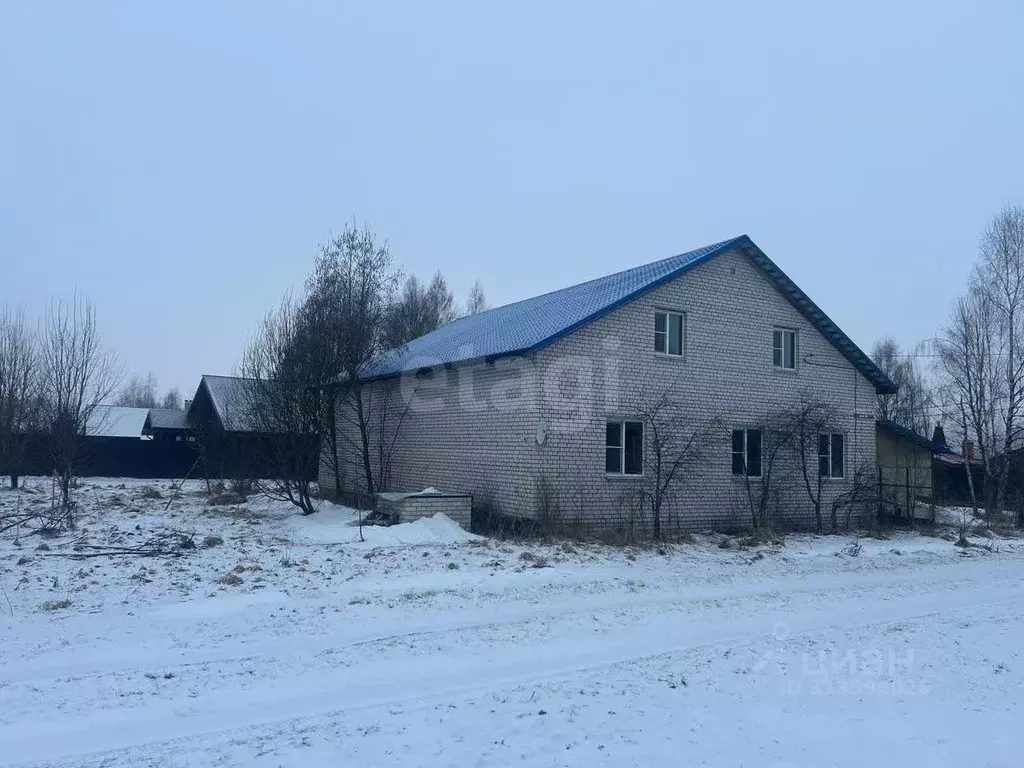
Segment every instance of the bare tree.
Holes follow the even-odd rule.
[[[308,280],[305,309],[312,317],[310,324],[320,329],[319,337],[325,342],[321,352],[333,365],[336,397],[329,398],[333,411],[329,416],[333,428],[326,435],[325,457],[334,473],[336,493],[340,493],[345,460],[343,449],[348,431],[336,429],[337,422],[351,420],[355,430],[355,449],[367,494],[373,494],[381,484],[375,478],[372,434],[374,426],[363,377],[365,367],[387,348],[387,318],[399,277],[386,242],[378,243],[374,234],[367,228],[360,230],[348,225],[343,233],[321,249],[313,274]]]
[[[196,464],[202,467],[207,495],[211,494],[213,490],[211,480],[213,476],[214,468],[211,464],[212,456],[217,446],[217,437],[211,433],[214,429],[212,419],[198,417],[189,420],[189,431],[187,437],[187,445],[196,452],[197,456]]]
[[[117,395],[114,404],[120,406],[142,408],[154,408],[158,407],[157,391],[158,383],[154,375],[151,373],[144,377],[134,374]]]
[[[871,357],[879,367],[898,387],[895,393],[878,395],[879,416],[884,420],[893,422],[926,436],[930,427],[930,409],[933,404],[933,397],[925,377],[917,365],[913,356],[902,352],[898,344],[892,339],[887,337],[875,343]]]
[[[161,402],[161,407],[165,409],[181,410],[183,406],[182,398],[178,389],[176,388],[171,388],[164,395]]]
[[[792,444],[792,426],[782,413],[775,413],[761,420],[763,424],[757,433],[760,444],[760,465],[755,469],[748,464],[748,450],[742,453],[742,471],[752,528],[757,532],[770,531],[774,523],[773,516],[779,501],[779,495],[785,479],[780,459],[785,449]]]
[[[399,347],[454,320],[457,316],[453,294],[441,273],[437,271],[428,286],[423,286],[415,276],[408,276],[399,295],[388,308],[386,315],[387,326],[384,341],[385,346],[391,348]]]
[[[26,324],[23,312],[4,309],[0,317],[0,467],[9,474],[11,488],[17,488],[21,465],[30,435],[37,427],[39,396],[38,380],[39,372],[39,356],[36,338]]]
[[[472,315],[481,312],[489,308],[486,299],[481,283],[478,279],[470,289],[466,306],[466,315]]]
[[[995,328],[997,323],[996,310],[987,292],[972,283],[967,292],[955,303],[951,319],[937,345],[940,369],[945,379],[946,399],[953,404],[954,410],[947,414],[947,420],[953,422],[959,434],[973,441],[982,462],[989,510],[993,513],[995,504],[994,492],[996,468],[994,453],[1002,442],[1002,421],[999,417],[999,403],[1004,400],[1000,345]]]
[[[253,385],[245,388],[246,402],[239,404],[244,410],[248,421],[256,432],[273,437],[258,443],[266,464],[274,470],[270,479],[257,479],[253,482],[268,496],[290,502],[307,514],[315,513],[318,503],[313,492],[319,460],[319,448],[324,431],[329,427],[327,401],[330,394],[329,384],[334,374],[332,362],[323,356],[317,328],[306,326],[301,306],[286,297],[277,309],[268,314],[244,355],[241,370],[243,376],[253,381]]]
[[[376,402],[371,402],[368,411],[375,414],[376,432],[375,436],[377,461],[375,482],[378,490],[384,490],[390,487],[395,453],[398,440],[418,389],[414,388],[410,396],[403,399],[403,394],[392,387],[384,387]]]
[[[1024,401],[1024,206],[1008,206],[993,218],[982,237],[976,279],[977,289],[985,293],[994,311],[994,327],[990,329],[997,338],[993,346],[998,350],[997,363],[1001,380],[997,406],[1001,444],[991,447],[1005,456],[1020,443],[1022,405]],[[990,494],[998,510],[1002,510],[1009,461],[996,462],[994,493]]]
[[[122,370],[116,356],[103,347],[99,333],[94,304],[75,295],[70,301],[55,299],[48,307],[41,340],[41,370],[42,404],[45,425],[48,430],[48,449],[59,479],[62,503],[67,505],[70,500],[71,482],[76,463],[80,456],[84,436],[91,424],[95,429],[97,409],[114,391],[122,375]]]
[[[693,482],[704,457],[704,449],[721,427],[721,418],[714,418],[698,424],[666,393],[654,400],[651,405],[636,409],[643,421],[648,466],[644,470],[645,486],[644,493],[652,511],[652,536],[656,541],[662,538],[664,524],[672,522],[665,519],[666,509],[671,507],[671,502],[693,487]]]
[[[796,405],[783,411],[779,418],[779,434],[787,437],[797,459],[804,489],[814,509],[816,528],[819,533],[823,531],[822,494],[825,479],[832,475],[833,448],[831,444],[832,436],[839,428],[839,418],[832,405],[815,400],[809,393],[803,393]],[[838,458],[840,467],[844,467],[845,458],[841,453]],[[833,517],[833,529],[836,524]]]

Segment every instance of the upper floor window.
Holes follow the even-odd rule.
[[[682,357],[684,353],[685,321],[685,315],[677,312],[657,311],[655,315],[654,332],[654,345],[656,353]]]
[[[819,434],[819,472],[822,477],[834,479],[842,479],[845,475],[845,441],[843,433]]]
[[[761,477],[762,444],[760,428],[733,429],[732,436],[732,474],[751,477]]]
[[[773,332],[773,366],[790,370],[796,370],[797,331],[791,329],[775,328]]]
[[[606,470],[607,474],[630,475],[642,475],[643,469],[643,422],[625,421],[623,422],[608,422],[606,426]]]

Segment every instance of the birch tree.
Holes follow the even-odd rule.
[[[1024,395],[1024,207],[1008,206],[995,216],[982,235],[978,259],[965,294],[958,299],[938,345],[939,367],[944,379],[946,401],[952,405],[950,416],[964,438],[973,441],[984,470],[986,504],[990,517],[1003,507],[1009,463],[997,460],[999,454],[1005,455],[1020,444]]]
[[[1006,455],[1019,444],[1021,435],[1021,412],[1024,399],[1024,206],[1006,206],[989,224],[982,236],[976,280],[978,290],[984,292],[993,309],[993,322],[989,332],[995,337],[992,345],[996,352],[997,374],[1001,380],[996,404],[997,433],[992,449]],[[1005,491],[1008,461],[999,461],[994,468],[995,493],[991,495],[998,509],[1002,509]]]

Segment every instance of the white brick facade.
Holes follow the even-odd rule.
[[[794,404],[802,392],[835,408],[846,436],[846,478],[827,481],[823,507],[826,514],[836,494],[850,489],[855,469],[875,466],[875,395],[874,388],[790,302],[745,254],[732,252],[715,257],[562,338],[533,355],[436,370],[429,380],[411,375],[369,384],[371,392],[391,391],[394,402],[411,402],[395,445],[390,490],[408,491],[434,486],[446,491],[472,494],[476,505],[487,504],[500,513],[522,517],[553,516],[587,530],[649,525],[651,511],[638,509],[636,495],[652,478],[610,476],[605,473],[605,430],[608,419],[630,418],[664,392],[679,405],[688,422],[700,426],[716,415],[723,421],[705,447],[699,470],[687,473],[687,492],[667,503],[663,515],[668,531],[745,527],[750,521],[746,481],[731,474],[731,429],[758,426],[782,406]],[[782,466],[777,507],[785,523],[810,525],[813,509],[789,459]],[[654,312],[659,309],[686,314],[685,357],[674,358],[654,353]],[[789,372],[772,366],[772,332],[774,327],[794,328],[798,332],[797,369]],[[333,484],[326,464],[320,473],[323,487]],[[360,483],[349,475],[345,486]]]

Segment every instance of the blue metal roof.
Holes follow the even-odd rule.
[[[905,427],[895,422],[886,420],[878,420],[877,424],[881,427],[888,430],[917,444],[933,453],[940,454],[956,454],[948,445],[935,442],[911,429]]]
[[[534,352],[717,255],[736,249],[744,252],[772,279],[790,302],[821,330],[845,357],[874,384],[878,392],[895,391],[895,386],[874,364],[745,234],[738,237],[556,291],[461,318],[383,355],[367,367],[363,379],[384,378],[425,368]]]

